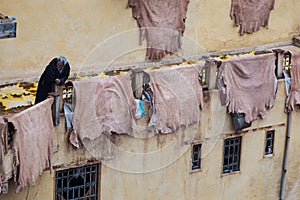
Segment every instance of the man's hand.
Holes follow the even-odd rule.
[[[55,79],[55,83],[58,85],[59,85],[61,81],[59,80],[61,79]]]

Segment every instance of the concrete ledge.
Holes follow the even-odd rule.
[[[221,55],[236,54],[247,53],[253,51],[261,51],[268,50],[281,47],[293,45],[300,47],[300,36],[296,37],[291,40],[268,44],[262,45],[243,48],[229,50],[214,52],[210,52],[198,54],[194,54],[193,56],[185,57],[160,60],[148,62],[142,62],[134,64],[119,66],[117,66],[111,67],[109,71],[117,70],[140,69],[149,67],[154,66],[168,65],[177,63],[181,63],[187,61],[200,60],[204,60],[212,57],[216,57]],[[0,85],[2,85],[11,84],[19,82],[38,82],[39,78],[40,77],[32,77],[30,78],[23,78],[1,81],[0,80]],[[94,71],[72,72],[70,73],[71,78],[75,78],[77,76],[88,76],[97,74],[103,72],[103,70],[92,70]]]

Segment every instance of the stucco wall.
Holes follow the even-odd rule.
[[[63,54],[69,59],[73,72],[89,70],[103,70],[114,65],[124,65],[144,61],[145,43],[139,47],[139,35],[136,22],[132,17],[131,10],[126,8],[127,0],[116,1],[92,0],[88,1],[70,0],[41,1],[37,0],[26,1],[10,0],[0,0],[1,12],[7,15],[13,15],[17,17],[17,38],[0,40],[0,64],[1,72],[0,81],[21,78],[38,77],[51,59],[56,56]],[[239,36],[237,27],[233,27],[233,22],[229,16],[231,0],[191,0],[188,9],[186,27],[183,42],[183,48],[180,54],[186,56],[205,51],[214,51],[259,45],[289,40],[295,34],[299,33],[300,16],[296,13],[300,12],[300,2],[296,0],[276,0],[275,9],[271,12],[268,30],[262,28],[259,32],[249,35]]]
[[[12,200],[16,199],[21,200],[53,200],[55,196],[53,192],[55,189],[54,183],[55,177],[48,172],[50,171],[44,171],[43,175],[38,178],[34,187],[30,187],[24,188],[21,192],[17,193],[15,192],[16,190],[16,186],[12,179],[11,181],[10,179],[8,189],[9,194],[5,195],[3,193],[0,197],[0,199]]]
[[[232,200],[249,199],[278,199],[280,185],[281,171],[282,152],[283,148],[282,139],[284,139],[284,127],[276,128],[275,156],[270,158],[263,158],[264,149],[265,131],[257,131],[247,134],[243,137],[241,159],[241,169],[239,173],[222,176],[221,173],[222,168],[223,140],[209,139],[203,143],[202,155],[206,155],[202,159],[202,169],[201,171],[190,174],[190,161],[191,153],[189,149],[185,153],[168,166],[162,166],[162,169],[154,171],[137,174],[128,172],[128,173],[117,170],[108,165],[102,165],[102,169],[101,185],[102,183],[101,196],[102,199],[128,200],[133,199],[142,199],[146,200],[157,199],[178,199],[182,200],[211,199],[228,199]],[[148,161],[145,158],[144,162],[137,162],[134,160],[121,160],[117,161],[125,165],[129,162],[140,167],[153,165],[156,160]],[[169,153],[170,158],[178,153],[174,148],[174,153]]]
[[[112,161],[104,162],[102,166],[101,189],[101,199],[121,199],[125,200],[134,199],[187,199],[191,200],[198,199],[234,199],[238,200],[243,199],[278,199],[280,192],[280,186],[285,139],[285,130],[286,116],[283,112],[284,104],[284,83],[280,81],[275,107],[268,111],[266,119],[255,121],[253,125],[242,133],[242,147],[241,154],[240,171],[236,173],[226,175],[222,175],[223,149],[224,138],[232,136],[231,122],[226,113],[226,108],[220,106],[218,91],[214,91],[210,92],[210,101],[205,103],[204,109],[201,113],[201,124],[199,128],[203,137],[198,141],[202,143],[202,167],[200,172],[190,173],[191,150],[189,145],[182,146],[180,140],[176,140],[176,135],[172,138],[166,139],[167,135],[148,139],[143,141],[135,142],[125,136],[120,137],[118,143],[120,149],[127,150],[144,154],[143,159],[133,155],[130,159],[123,159],[123,152],[117,153],[116,159]],[[264,157],[265,139],[265,135],[267,130],[275,130],[274,153],[273,157]],[[157,148],[156,157],[151,158],[148,152],[154,152]],[[167,166],[165,161],[173,159]],[[125,167],[129,165],[134,166],[129,169]],[[134,168],[137,171],[130,171]]]

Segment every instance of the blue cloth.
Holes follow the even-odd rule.
[[[290,90],[291,79],[288,73],[284,70],[283,69],[283,73],[285,78],[286,94],[288,95]]]
[[[72,105],[66,102],[64,104],[64,111],[66,122],[66,126],[68,131],[72,129],[73,128],[72,123],[73,114]]]
[[[144,117],[146,114],[143,104],[141,100],[139,100],[140,108],[142,113],[142,117]]]
[[[143,100],[135,99],[136,110],[135,114],[135,118],[138,119],[146,115],[146,114],[142,101]]]

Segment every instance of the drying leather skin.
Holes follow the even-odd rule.
[[[147,44],[146,59],[154,60],[163,58],[168,54],[173,54],[178,52],[181,48],[181,38],[184,32],[185,28],[185,23],[186,15],[188,7],[189,0],[146,0],[128,0],[128,7],[132,8],[132,14],[134,18],[135,18],[140,29],[140,44],[145,39],[147,40]]]
[[[130,84],[130,74],[126,74],[124,75],[100,77],[88,79],[87,80],[75,81],[73,83],[75,89],[76,99],[76,104],[72,121],[73,126],[73,130],[70,135],[69,142],[76,147],[80,147],[80,141],[87,139],[92,141],[100,137],[101,134],[111,135],[111,133],[132,135],[133,130],[136,126],[134,116],[135,104],[131,85]]]
[[[246,33],[250,34],[257,31],[262,27],[268,27],[268,23],[271,10],[273,10],[274,6],[275,0],[232,0],[230,16],[232,20],[233,19],[236,26],[240,26],[239,33],[240,35],[244,35]]]
[[[181,126],[187,127],[188,125],[199,122],[200,114],[200,108],[203,104],[203,97],[202,88],[199,82],[199,69],[195,66],[182,66],[178,67],[166,68],[149,71],[144,71],[150,75],[150,85],[153,92],[153,113],[149,123],[149,127],[153,127],[157,133],[168,133],[176,131]]]
[[[52,112],[51,107],[53,103],[54,99],[52,98],[48,98],[40,103],[25,110],[7,119],[13,123],[16,132],[13,137],[13,147],[15,160],[14,173],[14,178],[17,184],[16,192],[20,192],[24,187],[29,186],[33,186],[36,181],[46,168],[50,167],[50,173],[52,170],[51,160],[53,153],[53,140],[54,128],[52,118]]]
[[[272,53],[269,54],[255,55],[248,55],[222,62],[222,63],[219,69],[224,82],[224,87],[221,91],[226,91],[226,104],[229,113],[245,113],[245,122],[249,123],[258,118],[258,117],[265,118],[266,114],[266,109],[273,107],[276,95],[276,77],[274,72],[275,70],[275,62],[276,56]]]
[[[299,105],[300,103],[300,51],[290,51],[292,55],[291,60],[291,68],[290,72],[291,76],[291,83],[290,92],[287,98],[286,103],[286,107],[288,112],[293,111],[294,109],[294,105]]]
[[[5,172],[4,155],[4,150],[5,152],[4,145],[4,137],[6,136],[7,128],[7,122],[5,122],[4,118],[0,116],[0,138],[1,136],[0,141],[0,157],[1,155],[0,162],[0,168],[1,172],[0,183],[0,194],[1,192],[2,180],[6,179],[5,178],[5,174],[6,170]]]

